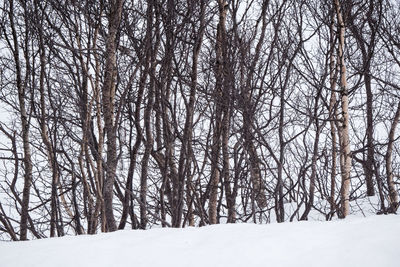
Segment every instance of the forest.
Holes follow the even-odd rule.
[[[59,0],[0,0],[0,240],[23,240],[70,235],[93,234],[121,229],[149,229],[155,227],[179,228],[215,224],[252,222],[258,224],[310,220],[314,213],[328,220],[350,216],[360,199],[375,199],[378,205],[370,205],[376,214],[396,213],[399,205],[400,173],[400,69],[400,2],[395,0]]]

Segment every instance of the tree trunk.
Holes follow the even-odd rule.
[[[104,186],[105,215],[106,219],[107,231],[114,231],[117,229],[113,211],[113,187],[115,180],[117,161],[116,127],[114,119],[114,111],[117,67],[116,64],[116,47],[118,30],[121,18],[123,0],[114,0],[110,2],[111,9],[108,20],[108,34],[106,40],[106,51],[105,74],[104,83],[102,92],[103,96],[102,100],[103,104],[104,118],[104,126],[107,139],[107,151],[106,174]]]
[[[365,85],[367,100],[367,111],[366,109],[367,117],[367,149],[366,172],[366,178],[367,192],[367,196],[374,196],[375,194],[373,178],[374,169],[373,168],[375,160],[374,157],[374,140],[373,135],[374,131],[373,124],[373,96],[371,86],[371,76],[369,73],[369,66],[364,76]]]
[[[329,63],[329,73],[330,87],[331,93],[329,107],[330,129],[332,152],[332,157],[330,181],[330,194],[329,198],[330,206],[330,217],[332,217],[336,211],[336,201],[335,197],[336,185],[336,179],[337,157],[337,136],[336,132],[337,126],[336,121],[338,117],[337,111],[338,111],[337,107],[336,90],[337,83],[336,83],[338,72],[338,64],[335,64],[335,58],[334,54],[335,48],[335,39],[334,26],[335,18],[333,11],[331,16],[330,33],[330,40]]]
[[[338,44],[338,61],[340,68],[340,89],[342,112],[342,123],[340,128],[341,134],[341,156],[342,154],[341,169],[342,182],[341,189],[341,202],[340,217],[345,218],[349,213],[350,206],[349,205],[350,182],[351,160],[351,155],[349,135],[349,119],[348,106],[349,104],[346,72],[346,68],[344,54],[345,26],[342,13],[342,9],[340,5],[339,0],[334,0],[334,4],[336,12],[337,20],[339,29],[338,34],[339,43]]]
[[[396,113],[394,118],[390,129],[388,146],[387,151],[385,156],[386,164],[386,170],[387,180],[389,191],[389,197],[390,203],[389,212],[394,214],[397,210],[399,205],[399,197],[397,192],[396,189],[393,177],[392,160],[392,154],[395,137],[395,133],[400,117],[400,101],[397,107]]]
[[[227,4],[225,0],[218,0],[219,18],[219,22],[217,28],[216,51],[216,86],[214,92],[216,111],[215,123],[211,156],[212,156],[211,180],[210,182],[211,190],[209,202],[209,220],[210,224],[217,224],[217,209],[218,187],[220,180],[220,172],[218,168],[220,150],[221,148],[221,140],[223,124],[223,108],[222,106],[225,101],[223,101],[224,80],[225,76],[224,61],[224,50],[226,33],[225,22],[226,24]]]
[[[14,4],[13,0],[8,1],[10,5],[9,16],[10,24],[12,32],[14,50],[13,48],[13,55],[15,63],[16,78],[16,82],[18,93],[18,102],[20,111],[20,115],[22,131],[23,148],[24,154],[23,161],[25,173],[24,174],[24,183],[22,196],[20,226],[20,240],[27,240],[28,220],[28,211],[29,207],[30,191],[32,180],[32,165],[29,133],[30,125],[26,108],[25,104],[26,90],[26,86],[22,79],[22,73],[19,52],[19,46],[16,28],[14,20]],[[29,75],[28,73],[25,75]]]
[[[144,125],[146,141],[145,146],[145,151],[142,160],[142,167],[140,181],[140,229],[146,229],[147,225],[147,189],[148,169],[148,165],[154,142],[153,137],[151,123],[151,116],[153,109],[154,102],[155,70],[156,64],[155,55],[159,40],[158,17],[154,25],[153,20],[154,14],[153,9],[155,5],[154,1],[148,1],[147,14],[147,26],[146,33],[147,37],[146,42],[146,59],[144,73],[141,81],[144,85],[148,74],[150,81],[148,86],[147,105],[144,114]],[[152,32],[154,27],[156,28],[156,43],[153,48]]]

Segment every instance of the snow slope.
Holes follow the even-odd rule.
[[[103,267],[124,266],[145,267],[158,266],[166,267],[189,266],[330,266],[377,266],[388,267],[400,266],[400,215],[374,216],[364,218],[350,218],[345,220],[328,222],[301,222],[263,225],[243,224],[218,225],[199,228],[173,229],[153,229],[145,231],[124,230],[112,233],[89,236],[68,237],[22,242],[0,242],[0,267],[27,267],[31,266],[50,267],[73,267],[84,266]]]

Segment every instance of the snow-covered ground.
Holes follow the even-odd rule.
[[[103,267],[132,266],[139,267],[216,266],[336,266],[363,266],[400,267],[400,216],[396,215],[372,216],[365,218],[351,218],[329,222],[300,222],[262,225],[246,224],[229,224],[209,226],[200,228],[172,229],[153,229],[145,231],[124,230],[113,233],[85,236],[56,238],[23,242],[0,242],[0,267],[27,267],[31,266],[50,267],[56,266],[61,267]]]

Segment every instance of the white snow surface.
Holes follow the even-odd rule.
[[[177,229],[125,230],[95,235],[73,236],[22,242],[0,242],[0,267],[28,267],[32,266],[49,267],[76,267],[80,266],[91,267],[146,266],[174,267],[181,266],[193,267],[200,266],[332,266],[338,267],[349,266],[369,266],[396,267],[400,266],[400,215],[384,215],[364,218],[349,218],[342,220],[327,222],[300,222],[262,225],[248,224],[227,224],[193,228]]]

